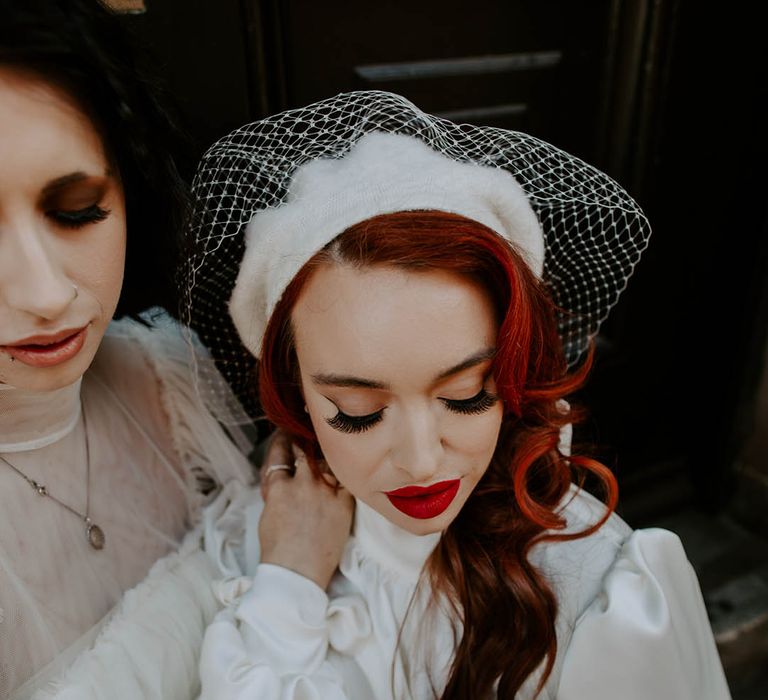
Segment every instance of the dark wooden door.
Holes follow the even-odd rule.
[[[584,397],[593,415],[580,434],[617,471],[625,497],[625,511],[635,525],[691,500],[715,508],[727,499],[738,445],[748,424],[768,319],[768,260],[766,143],[768,64],[757,4],[728,8],[683,0],[598,0],[582,3],[559,0],[342,2],[338,0],[220,0],[216,1],[147,0],[148,13],[135,21],[152,42],[200,146],[241,123],[351,89],[385,89],[403,94],[424,109],[456,120],[526,130],[602,168],[623,184],[645,209],[655,230],[651,244],[624,296],[598,337],[597,365]]]
[[[532,131],[587,155],[593,155],[602,107],[600,88],[604,73],[611,2],[605,0],[589,3],[574,3],[563,0],[533,0],[513,2],[448,0],[347,3],[335,0],[320,3],[303,0],[264,0],[248,3],[256,17],[251,26],[272,37],[281,37],[265,60],[262,82],[275,86],[266,93],[265,113],[304,104],[345,91],[360,89],[381,89],[400,93],[424,109],[455,120]],[[257,33],[253,41],[264,42]]]

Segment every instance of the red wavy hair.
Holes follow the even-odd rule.
[[[301,269],[280,299],[266,329],[259,371],[260,400],[267,416],[306,452],[314,469],[322,456],[301,396],[290,313],[313,270],[322,264],[389,265],[413,271],[438,269],[463,274],[483,285],[495,305],[499,328],[493,371],[505,412],[497,446],[489,468],[427,562],[425,573],[431,584],[435,600],[444,595],[462,622],[463,632],[458,642],[442,700],[489,696],[497,682],[499,698],[512,698],[528,677],[543,663],[539,691],[553,668],[557,646],[555,627],[558,603],[548,583],[528,560],[530,550],[537,542],[581,538],[600,528],[615,507],[618,490],[613,474],[600,463],[582,456],[563,457],[558,450],[560,427],[579,418],[575,412],[560,409],[557,402],[582,385],[590,368],[591,355],[577,372],[569,375],[562,351],[551,298],[521,257],[504,239],[483,225],[455,214],[432,211],[412,211],[376,216],[345,231]],[[565,521],[559,512],[572,481],[582,482],[588,472],[602,485],[607,505],[603,518],[583,532],[564,534]]]

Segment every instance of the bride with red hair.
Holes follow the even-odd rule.
[[[647,239],[647,224],[634,203],[610,179],[539,141],[507,132],[460,127],[428,117],[396,96],[360,93],[251,125],[211,149],[196,182],[209,242],[215,202],[222,203],[233,171],[233,154],[250,159],[268,203],[250,210],[244,252],[228,307],[244,349],[256,358],[260,403],[267,417],[294,445],[295,460],[265,469],[260,492],[244,493],[229,506],[229,537],[243,562],[242,575],[220,582],[217,593],[225,606],[207,630],[201,658],[202,698],[399,698],[720,699],[729,697],[695,576],[675,535],[661,530],[633,531],[613,512],[619,496],[616,481],[606,466],[570,450],[571,425],[581,416],[565,399],[586,380],[592,355],[574,363],[623,287]],[[536,175],[512,163],[509,147],[545,173],[553,192],[547,206]],[[341,99],[350,118],[328,125]],[[584,483],[604,497],[602,502],[585,491]]]

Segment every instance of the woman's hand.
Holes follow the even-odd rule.
[[[260,481],[262,494],[266,500],[265,486],[267,481],[264,476],[270,471],[270,467],[280,467],[290,471],[292,473],[294,469],[293,465],[294,457],[290,438],[281,429],[277,429],[268,437],[267,448],[263,457],[260,472]]]
[[[276,438],[268,450],[262,474],[261,486],[265,504],[259,527],[262,562],[282,566],[310,579],[325,590],[338,566],[344,546],[350,534],[354,504],[352,496],[343,488],[335,489],[337,482],[331,474],[323,475],[322,480],[315,479],[304,455],[296,448],[292,448],[295,458],[293,468],[285,464],[286,460],[275,461],[278,455],[286,456],[284,438]]]

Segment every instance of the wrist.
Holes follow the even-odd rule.
[[[262,553],[260,561],[263,564],[268,564],[286,569],[312,582],[325,592],[335,571],[336,566],[331,567],[328,563],[306,558],[290,552],[268,551]]]

